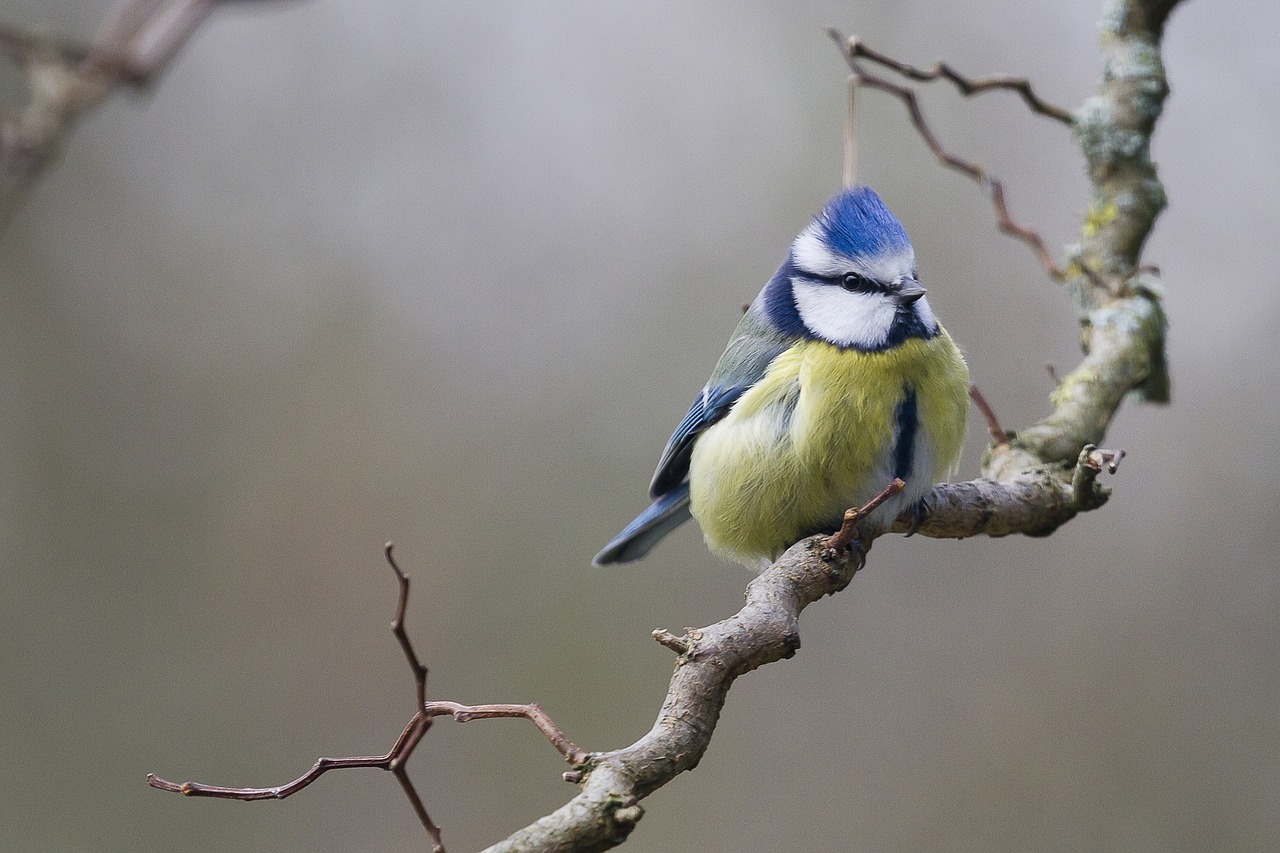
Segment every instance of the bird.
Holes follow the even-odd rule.
[[[935,317],[918,277],[914,250],[904,227],[871,187],[857,184],[838,191],[792,242],[786,259],[748,307],[710,377],[665,446],[650,485],[652,503],[594,557],[595,566],[639,560],[663,537],[691,517],[697,520],[711,552],[762,570],[799,539],[840,528],[845,509],[862,506],[897,477],[906,487],[858,524],[862,534],[884,532],[902,511],[919,506],[926,492],[955,472],[963,444],[969,400],[969,370],[960,349]]]

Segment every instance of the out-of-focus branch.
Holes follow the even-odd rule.
[[[0,228],[7,224],[23,193],[40,171],[50,163],[78,118],[120,87],[140,87],[154,81],[212,8],[223,0],[119,0],[110,8],[92,42],[84,45],[57,38],[32,34],[0,23],[0,48],[23,72],[31,94],[28,101],[18,112],[0,112]]]

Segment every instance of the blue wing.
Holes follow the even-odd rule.
[[[665,447],[650,485],[650,497],[656,499],[684,481],[687,476],[693,445],[699,435],[726,415],[739,398],[763,377],[771,361],[794,341],[767,318],[762,298],[758,298],[749,308],[730,342],[717,364],[708,383],[697,397]]]
[[[595,565],[639,559],[670,531],[690,518],[688,472],[694,444],[700,434],[728,414],[737,400],[764,375],[770,362],[791,344],[792,338],[782,333],[767,318],[762,300],[758,298],[747,311],[706,386],[698,395],[667,443],[650,485],[650,495],[654,503],[638,516],[594,558]]]
[[[658,499],[683,482],[687,476],[694,442],[700,434],[727,414],[737,400],[750,386],[745,384],[728,387],[705,387],[695,399],[688,412],[676,429],[665,447],[650,485],[650,498]]]
[[[592,561],[595,566],[639,560],[664,536],[690,518],[690,489],[687,479],[690,458],[694,442],[699,434],[726,414],[748,386],[733,388],[705,388],[699,395],[667,444],[650,487],[650,495],[655,501],[601,550]]]

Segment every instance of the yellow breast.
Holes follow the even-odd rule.
[[[762,558],[772,559],[803,536],[836,526],[845,509],[862,504],[893,479],[900,403],[914,393],[919,427],[915,432],[907,492],[894,504],[877,512],[886,522],[955,468],[963,442],[968,401],[968,369],[946,330],[930,340],[912,339],[883,352],[866,353],[814,341],[801,343],[774,358],[762,379],[738,400],[728,415],[697,438],[690,464],[691,508],[712,551],[753,565]]]

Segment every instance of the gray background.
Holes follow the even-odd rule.
[[[737,609],[748,574],[708,555],[691,525],[636,567],[592,570],[589,556],[640,508],[658,450],[714,363],[738,315],[839,180],[844,70],[822,27],[835,24],[919,65],[945,56],[963,70],[1029,72],[1048,99],[1074,108],[1095,83],[1097,3],[487,3],[305,2],[232,5],[214,14],[151,94],[116,98],[81,125],[0,238],[0,848],[43,851],[413,850],[426,841],[392,777],[368,771],[330,777],[282,805],[189,801],[147,789],[146,772],[232,784],[275,784],[303,771],[316,756],[383,751],[412,711],[411,681],[387,630],[395,588],[378,552],[392,538],[416,582],[409,627],[432,667],[431,695],[467,702],[539,700],[585,749],[623,746],[651,725],[673,662],[648,632],[712,622]],[[1108,441],[1129,450],[1112,504],[1044,540],[883,541],[850,591],[805,613],[801,655],[739,682],[702,766],[654,796],[628,850],[1265,850],[1280,847],[1280,657],[1277,653],[1276,232],[1280,6],[1260,0],[1195,2],[1174,14],[1167,37],[1171,98],[1154,147],[1172,203],[1149,245],[1168,291],[1173,407],[1125,406]],[[894,102],[870,94],[862,100],[862,170],[911,230],[931,297],[1008,426],[1047,413],[1047,361],[1067,370],[1079,356],[1069,307],[1024,247],[998,235],[978,188],[935,165]],[[476,849],[556,807],[572,794],[555,753],[522,722],[439,723],[410,766],[453,851]],[[1088,194],[1069,135],[1000,95],[969,103],[940,88],[924,100],[942,138],[1007,180],[1012,207],[1057,246],[1071,239]],[[87,36],[106,3],[5,0],[3,19]],[[962,474],[974,475],[984,432],[973,424]]]

